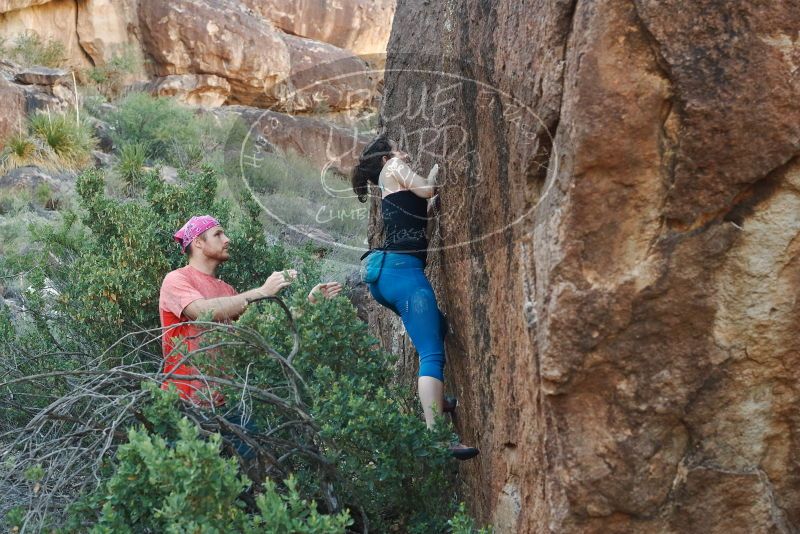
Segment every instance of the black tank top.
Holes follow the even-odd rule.
[[[389,195],[382,199],[381,207],[385,233],[385,239],[382,249],[388,251],[412,254],[425,262],[428,244],[426,236],[427,218],[427,201],[408,190],[403,190]]]

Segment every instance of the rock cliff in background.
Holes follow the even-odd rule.
[[[83,0],[78,3],[77,29],[80,45],[95,65],[101,65],[118,55],[122,53],[133,53],[139,60],[144,60],[140,35],[139,20],[138,16],[139,4],[138,0]]]
[[[248,137],[264,137],[262,142],[255,141],[257,145],[267,145],[263,148],[269,151],[291,152],[307,160],[317,168],[333,170],[348,178],[364,147],[370,138],[362,135],[355,129],[336,125],[326,121],[304,116],[294,116],[268,110],[264,110],[243,106],[228,106],[218,112],[221,116],[232,114],[241,119],[248,129]],[[233,148],[239,148],[236,143]]]
[[[205,0],[197,1],[181,0],[170,2],[159,0],[141,0],[139,12],[145,49],[154,62],[153,68],[159,76],[194,74],[207,74],[225,78],[231,85],[233,98],[247,103],[262,102],[269,106],[280,101],[278,82],[290,74],[289,53],[279,31],[247,11],[238,2]]]
[[[12,44],[17,35],[30,31],[34,31],[45,40],[52,38],[62,43],[65,47],[66,58],[71,65],[77,68],[85,68],[91,66],[89,59],[80,45],[77,30],[77,19],[78,9],[76,0],[55,0],[47,2],[29,0],[25,1],[8,0],[0,3],[0,34],[6,41],[6,45]]]
[[[148,86],[157,94],[174,96],[192,104],[217,105],[224,103],[246,104],[292,112],[356,109],[372,104],[377,90],[378,76],[357,54],[382,54],[385,50],[394,8],[394,0],[325,2],[318,5],[307,2],[257,2],[253,0],[210,0],[166,2],[162,0],[0,0],[0,33],[11,44],[20,33],[33,30],[45,39],[53,38],[64,43],[70,68],[79,69],[104,64],[122,53],[131,54],[145,65],[150,74],[159,77]],[[147,80],[146,72],[132,77],[129,82]]]
[[[800,11],[794,1],[756,2],[622,0],[487,3],[476,0],[423,3],[400,0],[390,41],[383,117],[390,134],[402,140],[422,172],[436,161],[443,166],[440,218],[434,227],[429,272],[454,331],[448,338],[448,388],[460,397],[459,430],[465,443],[479,445],[482,455],[462,467],[474,509],[501,532],[793,532],[800,529],[800,164]],[[381,311],[370,318],[386,345],[403,352],[409,376],[415,360],[395,319]],[[373,221],[373,242],[380,238],[380,221]]]
[[[352,0],[343,2],[339,0],[242,0],[246,5],[287,33],[331,44],[351,51],[359,55],[384,54],[391,29],[391,22],[394,14],[395,0]]]

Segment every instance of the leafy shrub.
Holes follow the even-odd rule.
[[[120,52],[114,53],[110,59],[103,64],[92,67],[85,72],[85,78],[103,95],[108,99],[112,99],[118,97],[122,90],[127,77],[138,72],[141,68],[140,60],[134,50],[130,47],[126,47]]]
[[[346,513],[333,516],[321,516],[312,502],[302,500],[291,477],[286,481],[287,493],[279,493],[274,482],[268,482],[256,500],[259,514],[247,514],[239,495],[250,486],[250,481],[241,475],[236,460],[221,458],[219,435],[213,435],[207,440],[200,439],[195,425],[184,418],[178,422],[178,437],[172,444],[143,430],[129,430],[128,443],[118,448],[116,471],[99,492],[101,509],[100,517],[91,532],[98,534],[136,532],[196,532],[200,533],[259,532],[325,534],[343,532],[350,519]]]
[[[493,530],[489,527],[486,527],[478,529],[475,525],[474,519],[468,515],[466,508],[464,503],[461,503],[456,513],[451,520],[448,521],[448,524],[451,528],[451,534],[492,534]]]
[[[155,97],[142,93],[132,93],[121,100],[116,111],[110,114],[107,118],[114,127],[115,143],[121,146],[126,144],[141,143],[147,146],[147,159],[159,160],[177,167],[196,167],[204,161],[208,154],[215,152],[223,143],[219,133],[227,131],[225,125],[217,124],[211,116],[197,116],[193,111],[171,99]]]
[[[91,386],[102,388],[73,403],[78,413],[118,409],[118,419],[134,426],[114,459],[92,459],[104,467],[71,478],[92,481],[96,475],[104,481],[75,504],[66,532],[226,531],[238,532],[341,532],[349,519],[335,510],[349,510],[353,529],[380,532],[444,532],[457,502],[452,486],[452,461],[445,446],[453,438],[445,426],[429,432],[417,413],[416,400],[392,383],[393,358],[380,350],[352,306],[344,297],[311,305],[304,299],[309,287],[319,279],[319,267],[302,251],[294,253],[266,241],[257,204],[244,198],[238,209],[217,197],[218,175],[208,166],[197,172],[183,172],[179,184],[166,184],[153,173],[144,173],[142,199],[116,199],[105,195],[103,172],[94,169],[81,174],[77,184],[81,211],[54,228],[39,228],[33,237],[44,247],[29,258],[27,309],[31,312],[30,324],[1,339],[3,353],[20,365],[11,376],[116,368],[148,373],[152,399],[136,405],[127,404],[143,397],[131,393],[131,381],[100,386],[55,377],[34,383],[49,394],[43,397],[20,383],[1,399],[4,427],[18,425],[56,399]],[[258,401],[233,386],[220,386],[227,399],[238,399],[255,426],[254,437],[275,440],[293,452],[280,462],[287,470],[270,472],[274,482],[252,484],[241,477],[234,463],[220,454],[221,437],[204,426],[202,439],[197,427],[178,415],[184,411],[201,420],[199,412],[179,403],[174,394],[152,387],[160,358],[159,340],[143,330],[157,326],[158,289],[165,273],[185,263],[170,235],[192,214],[209,213],[220,218],[231,238],[231,258],[220,271],[220,276],[240,290],[261,284],[270,272],[294,265],[303,273],[295,288],[283,295],[293,310],[293,324],[279,314],[274,304],[254,305],[234,324],[204,336],[206,344],[225,340],[236,327],[255,339],[266,340],[277,354],[288,354],[293,345],[293,326],[299,334],[299,350],[289,367],[278,358],[254,352],[247,345],[228,343],[204,360],[199,356],[194,360],[212,376],[225,376],[292,402],[310,416],[313,431],[299,430],[292,412]],[[56,468],[45,462],[44,492],[56,487]],[[26,510],[30,524],[46,525],[46,519]],[[52,430],[31,433],[32,439],[67,431]],[[45,450],[48,463],[56,457],[50,449],[31,447],[25,451]],[[42,462],[31,455],[18,469]],[[49,300],[44,290],[50,284],[59,294]],[[18,398],[27,398],[25,410],[12,403]],[[326,514],[315,513],[313,502],[321,503]],[[99,442],[90,434],[79,446]],[[59,495],[62,500],[75,500],[77,495]],[[111,430],[98,441],[112,440]],[[70,468],[83,469],[84,461]]]
[[[64,45],[59,41],[52,38],[44,40],[34,31],[30,30],[18,35],[9,49],[5,42],[0,43],[5,55],[25,66],[41,66],[53,68],[62,67],[66,65],[67,61],[66,51]]]
[[[383,532],[396,528],[404,532],[440,532],[453,511],[454,499],[449,489],[452,482],[448,466],[452,460],[445,447],[453,437],[444,425],[434,432],[428,430],[416,412],[416,400],[393,384],[393,358],[380,350],[364,323],[359,320],[352,305],[344,298],[311,305],[305,302],[302,293],[293,297],[296,326],[300,335],[299,350],[293,364],[308,386],[303,395],[318,425],[326,454],[338,473],[334,483],[346,506],[363,511],[371,530]],[[248,369],[248,382],[256,386],[269,387],[284,383],[282,371],[273,361],[253,359],[247,350],[229,350],[217,357],[218,365],[231,369]],[[271,341],[278,351],[289,352],[291,341],[289,325],[270,314],[269,310],[252,307],[239,319],[238,324],[252,329]],[[318,495],[324,490],[319,486],[321,478],[311,464],[297,464],[295,470],[304,492],[310,495]],[[268,428],[276,426],[275,414],[267,411],[253,414],[257,427]]]

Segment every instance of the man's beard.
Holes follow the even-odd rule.
[[[221,263],[227,261],[229,258],[229,254],[226,248],[220,251],[210,254],[206,253],[207,257]]]

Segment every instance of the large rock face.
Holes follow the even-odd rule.
[[[13,44],[17,36],[26,32],[34,31],[45,40],[52,39],[59,41],[64,45],[66,59],[70,66],[77,68],[84,68],[92,65],[88,57],[80,46],[77,31],[77,19],[78,9],[76,0],[53,0],[48,2],[27,0],[23,1],[7,0],[4,6],[0,1],[0,35],[5,38],[8,44]]]
[[[245,9],[236,1],[184,0],[165,2],[158,0],[141,0],[139,13],[146,51],[153,58],[156,73],[161,76],[192,74],[214,75],[227,79],[232,88],[235,99],[249,103],[273,104],[279,102],[278,82],[288,76],[290,71],[289,53],[279,31]]]
[[[476,0],[423,3],[400,0],[390,43],[383,115],[386,128],[416,157],[421,172],[437,161],[444,167],[440,217],[434,227],[429,272],[454,331],[448,338],[448,388],[460,397],[459,431],[464,441],[481,447],[481,456],[462,466],[474,510],[501,532],[793,532],[800,529],[800,232],[800,11],[795,1],[753,2],[622,0],[487,3]],[[413,374],[414,357],[396,319],[381,311],[369,319],[389,348],[401,351],[408,376]],[[380,240],[380,221],[373,220],[372,241]]]
[[[149,0],[0,0],[0,32],[10,44],[22,32],[34,31],[44,38],[54,38],[65,45],[69,67],[77,69],[103,65],[118,56],[131,57],[159,79],[150,84],[156,94],[177,96],[185,102],[216,106],[226,103],[251,105],[289,112],[318,112],[357,109],[373,103],[380,75],[355,54],[381,53],[385,50],[395,0],[308,3],[256,2],[252,0],[181,0],[170,2]],[[126,75],[125,83],[144,81],[147,73],[142,69]],[[373,65],[382,66],[381,56],[372,60]]]
[[[395,0],[243,0],[244,3],[287,33],[331,44],[351,51],[360,55],[385,54],[395,7]]]
[[[116,55],[125,54],[134,54],[137,59],[143,60],[138,14],[139,6],[138,0],[84,0],[78,3],[77,29],[80,43],[86,54],[90,56],[94,64],[101,65],[110,60]]]
[[[230,87],[227,103],[243,104],[289,111],[311,111],[323,104],[326,109],[346,109],[362,106],[372,98],[375,84],[371,79],[368,65],[348,52],[331,45],[284,34],[267,20],[235,0],[195,1],[183,0],[167,3],[160,0],[141,0],[139,12],[144,45],[158,76],[193,75],[215,76],[226,80]]]
[[[307,160],[319,170],[330,169],[348,177],[356,163],[369,138],[362,135],[354,128],[348,128],[310,117],[290,115],[272,111],[243,106],[229,106],[219,111],[221,116],[233,114],[241,119],[248,130],[247,138],[262,136],[267,149],[286,153],[291,152]],[[229,150],[238,150],[240,146],[228,146]]]

